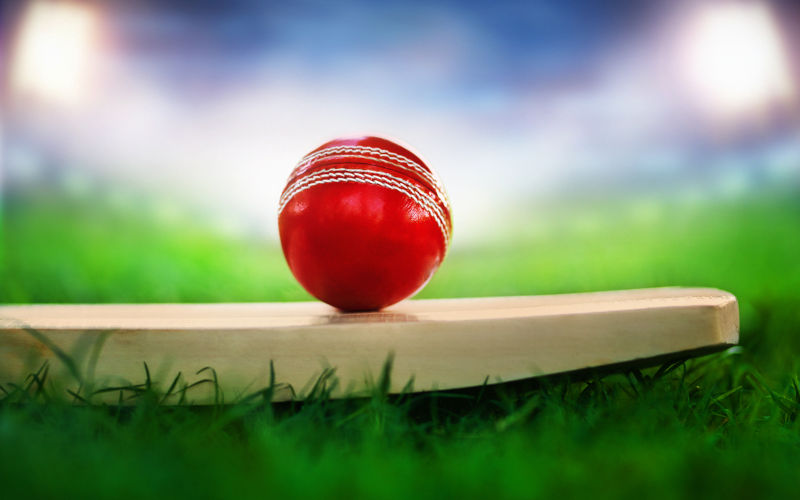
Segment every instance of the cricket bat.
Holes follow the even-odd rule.
[[[376,383],[389,356],[393,359],[389,392],[446,390],[506,382],[593,368],[656,364],[670,359],[706,354],[738,343],[739,318],[736,298],[726,291],[704,288],[660,288],[638,290],[535,296],[422,300],[408,300],[378,312],[342,313],[320,302],[274,303],[63,305],[0,305],[0,386],[21,385],[47,363],[46,385],[76,391],[91,388],[122,388],[85,394],[90,401],[116,401],[133,397],[145,378],[171,391],[165,401],[198,404],[235,401],[270,386],[273,401],[305,398],[319,388],[320,377],[327,378],[331,398],[366,395]],[[200,382],[216,377],[216,384]]]

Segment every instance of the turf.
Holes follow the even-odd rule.
[[[800,265],[800,195],[784,192],[696,202],[659,200],[567,203],[527,207],[508,228],[496,228],[481,245],[454,250],[421,296],[430,297],[550,293],[667,285],[712,286],[727,289],[739,296],[742,314],[742,346],[731,351],[649,370],[580,379],[561,378],[425,395],[386,396],[379,380],[370,399],[329,401],[323,389],[307,403],[268,404],[269,388],[238,404],[205,408],[162,407],[156,403],[169,384],[148,383],[144,369],[133,407],[87,407],[68,395],[42,390],[34,377],[0,393],[0,494],[4,497],[159,497],[192,498],[299,496],[440,497],[444,496],[525,498],[557,495],[632,498],[795,496],[800,483],[800,360]],[[72,200],[47,191],[5,198],[3,256],[0,271],[0,302],[93,302],[302,300],[310,298],[294,283],[275,244],[220,235],[189,219],[161,221],[143,205],[134,211],[101,201]]]

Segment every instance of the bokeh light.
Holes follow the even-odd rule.
[[[75,105],[85,98],[90,89],[90,71],[96,49],[98,30],[96,15],[88,6],[74,3],[34,1],[30,3],[22,19],[12,65],[11,78],[13,90],[21,95],[60,104]]]
[[[756,113],[772,106],[786,104],[794,97],[794,87],[791,77],[786,52],[771,11],[765,4],[754,2],[727,2],[708,4],[699,9],[687,27],[682,42],[682,54],[686,81],[697,94],[697,99],[709,107],[711,111],[727,116],[745,113]]]

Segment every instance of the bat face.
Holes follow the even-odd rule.
[[[703,353],[738,343],[738,307],[734,295],[714,289],[667,288],[545,296],[404,301],[381,312],[342,313],[322,303],[103,305],[0,306],[0,384],[18,382],[49,360],[51,383],[68,388],[78,385],[62,356],[73,358],[77,370],[88,372],[90,351],[100,349],[93,370],[96,386],[141,382],[143,361],[152,371],[173,378],[175,373],[193,374],[205,367],[215,368],[221,389],[229,400],[270,385],[270,363],[274,369],[276,382],[289,389],[275,394],[275,399],[303,398],[322,373],[334,367],[339,384],[332,397],[364,394],[377,379],[388,356],[394,356],[391,392],[400,392],[413,377],[413,391],[446,390],[502,382],[632,362],[644,363],[667,356]],[[186,395],[187,401],[200,404],[214,402],[213,390],[199,385]],[[115,402],[117,394],[106,395]]]

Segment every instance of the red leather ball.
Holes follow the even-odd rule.
[[[313,296],[337,308],[348,311],[376,310],[391,305],[416,293],[428,282],[444,258],[451,239],[452,226],[450,204],[443,187],[435,173],[415,154],[394,142],[378,137],[358,137],[329,141],[305,156],[294,169],[281,196],[278,217],[281,245],[289,267],[300,284]]]

